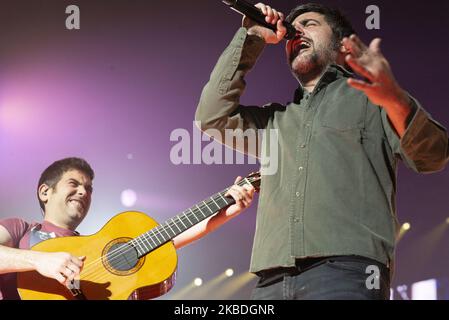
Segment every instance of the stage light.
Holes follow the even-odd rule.
[[[410,300],[408,293],[409,290],[407,285],[400,285],[402,286],[397,286],[397,288],[396,289],[399,294],[401,298],[401,300]]]
[[[227,277],[230,277],[234,274],[234,270],[230,268],[226,270],[225,273]]]
[[[121,192],[121,202],[123,206],[127,207],[131,207],[135,205],[137,198],[136,192],[130,189],[128,189]]]
[[[411,289],[412,295],[412,300],[437,300],[437,280],[435,279],[431,279],[423,281],[422,281],[412,284],[412,291]]]
[[[201,278],[195,278],[194,281],[194,285],[198,287],[202,285],[203,282]]]
[[[30,101],[20,101],[16,98],[12,100],[8,98],[8,101],[1,101],[2,103],[0,106],[0,128],[4,128],[8,131],[12,130],[14,132],[30,132],[32,125],[32,121],[36,119],[35,114],[33,111],[36,112],[31,106],[34,104]]]
[[[404,223],[401,228],[406,231],[408,231],[411,227],[410,223]]]
[[[396,242],[399,242],[401,240],[405,233],[406,233],[410,230],[411,226],[411,224],[407,222],[403,224],[401,226],[396,239]]]
[[[449,216],[446,220],[446,224],[449,224]]]

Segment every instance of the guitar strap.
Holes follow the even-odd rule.
[[[53,232],[49,233],[41,230],[42,224],[38,224],[32,228],[30,232],[29,242],[29,246],[30,248],[42,241],[53,238],[56,238],[56,234]]]

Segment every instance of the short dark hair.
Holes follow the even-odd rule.
[[[355,32],[351,24],[347,18],[343,14],[339,9],[333,8],[328,7],[321,4],[313,3],[308,3],[306,4],[302,4],[296,7],[290,12],[286,18],[286,21],[291,23],[300,15],[309,12],[314,12],[322,14],[327,22],[332,28],[334,37],[337,42],[340,42],[344,37],[348,37]]]
[[[60,180],[65,172],[72,170],[77,170],[85,174],[92,180],[94,179],[94,172],[88,162],[83,159],[75,157],[69,157],[56,161],[44,170],[41,175],[38,183],[38,187],[37,194],[39,202],[41,208],[45,213],[45,205],[41,200],[39,196],[39,187],[43,184],[45,184],[51,188],[54,188]]]

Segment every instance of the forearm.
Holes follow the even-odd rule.
[[[196,225],[174,238],[174,244],[176,249],[181,248],[205,236],[227,222],[232,219],[233,215],[226,215],[226,210],[224,209],[218,213],[202,221]]]
[[[34,251],[28,250],[17,249],[4,246],[0,245],[0,274],[8,273],[13,272],[21,272],[34,270],[36,269],[35,264],[36,258],[39,253]]]
[[[397,99],[393,100],[390,104],[383,106],[392,125],[399,137],[402,138],[407,128],[408,123],[411,115],[414,110],[411,105],[410,97],[401,89],[398,89]]]
[[[256,36],[248,36],[245,29],[241,27],[229,45],[220,57],[212,72],[209,80],[202,92],[195,116],[195,120],[200,122],[200,126],[203,131],[212,128],[222,130],[227,128],[236,130],[241,122],[236,119],[233,121],[229,119],[231,114],[238,108],[240,97],[246,87],[244,77],[251,69],[255,64],[265,45],[264,41]],[[246,128],[239,128],[244,130]]]
[[[424,173],[428,173],[440,171],[445,167],[449,160],[449,142],[447,132],[445,128],[431,117],[422,107],[417,100],[407,94],[409,100],[407,106],[410,110],[409,114],[405,115],[406,111],[402,115],[400,106],[395,110],[390,106],[382,108],[382,119],[387,139],[394,152],[400,156],[407,166],[417,172]],[[397,126],[403,126],[402,130]],[[406,110],[405,106],[403,110]]]
[[[237,183],[243,179],[241,177],[237,177],[233,185],[229,188],[224,196],[232,198],[236,202],[221,210],[214,215],[202,221],[193,227],[187,230],[175,238],[173,242],[176,248],[178,249],[188,244],[205,236],[227,222],[234,217],[238,216],[242,211],[249,207],[253,199],[255,188],[248,184],[242,186]]]

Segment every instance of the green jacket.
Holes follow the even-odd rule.
[[[398,225],[395,200],[397,167],[399,159],[416,172],[428,173],[443,169],[449,158],[447,130],[429,116],[415,99],[411,98],[414,111],[409,119],[405,135],[400,139],[391,125],[383,108],[372,104],[364,93],[348,86],[347,79],[350,74],[344,69],[336,65],[329,66],[309,98],[300,87],[296,90],[294,101],[286,106],[278,103],[271,103],[261,107],[239,105],[239,99],[245,88],[244,76],[254,65],[266,44],[256,36],[247,36],[245,28],[240,28],[220,58],[203,90],[194,120],[201,121],[201,130],[216,129],[224,136],[224,129],[252,129],[262,133],[261,146],[255,152],[263,164],[268,159],[277,163],[277,171],[265,175],[262,165],[262,178],[250,271],[255,272],[281,266],[294,266],[296,258],[342,255],[359,255],[374,259],[389,266],[392,262]],[[232,147],[251,154],[247,144],[239,148],[234,142],[228,143]],[[267,137],[271,129],[277,131],[277,141]]]

